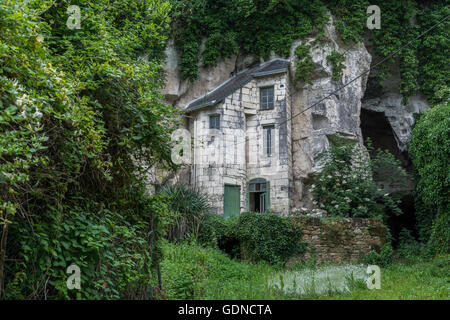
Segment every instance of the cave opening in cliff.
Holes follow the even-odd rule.
[[[375,150],[378,149],[387,150],[395,156],[401,163],[403,168],[410,174],[412,173],[412,166],[411,161],[407,152],[402,152],[399,148],[390,124],[385,116],[384,112],[378,112],[362,109],[361,112],[361,130],[365,145],[369,137]],[[397,216],[389,211],[387,224],[391,233],[394,248],[398,246],[399,234],[404,227],[412,232],[413,236],[417,237],[416,224],[416,215],[414,203],[414,199],[411,186],[409,190],[394,190],[393,193],[398,192],[400,199],[399,207],[402,211],[402,215]]]

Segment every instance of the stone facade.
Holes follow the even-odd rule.
[[[287,265],[292,264],[300,260],[307,260],[314,256],[316,263],[327,262],[342,262],[357,261],[361,256],[366,255],[372,250],[379,252],[386,241],[386,228],[379,219],[359,218],[347,218],[335,220],[310,217],[299,217],[293,219],[298,219],[302,226],[302,237],[301,241],[307,244],[305,255],[301,257],[292,257]]]
[[[286,215],[290,209],[290,194],[292,190],[292,175],[291,128],[290,119],[291,113],[289,89],[290,85],[287,69],[285,72],[273,73],[269,75],[257,76],[247,83],[226,96],[220,103],[188,112],[187,127],[194,140],[193,162],[191,180],[191,184],[208,194],[212,207],[217,214],[224,215],[224,189],[226,185],[240,186],[240,212],[249,211],[249,204],[248,183],[254,179],[263,179],[268,182],[268,190],[267,194],[270,198],[270,211]],[[269,110],[260,110],[260,88],[273,87],[274,91],[274,108]],[[264,141],[263,126],[273,125],[273,153],[269,156],[264,153]],[[217,114],[220,118],[220,129],[211,129],[209,117]]]

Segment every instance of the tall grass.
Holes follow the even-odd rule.
[[[231,259],[220,250],[202,247],[195,243],[172,243],[165,241],[162,246],[164,259],[161,263],[161,271],[163,279],[163,298],[172,299],[246,299],[253,300],[276,299],[444,299],[450,299],[449,256],[443,256],[430,262],[422,262],[411,265],[395,263],[388,267],[381,269],[381,290],[369,290],[364,282],[366,265],[331,265],[315,268],[311,266],[297,266],[297,270],[287,270],[274,267],[264,263],[249,263]]]
[[[275,271],[272,267],[264,263],[246,263],[231,259],[224,253],[217,249],[202,247],[194,243],[175,243],[165,242],[162,246],[164,259],[161,263],[161,269],[164,294],[170,299],[274,299],[275,297],[268,286],[268,278]]]

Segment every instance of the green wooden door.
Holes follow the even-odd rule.
[[[225,185],[224,194],[224,217],[227,218],[233,216],[239,215],[240,213],[240,186]]]

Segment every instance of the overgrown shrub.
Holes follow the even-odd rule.
[[[439,215],[434,219],[432,226],[430,238],[427,244],[429,250],[432,255],[441,254],[446,254],[450,252],[450,213]]]
[[[170,134],[176,123],[173,119],[175,109],[166,105],[158,91],[163,85],[163,60],[168,28],[170,4],[162,0],[113,1],[101,0],[58,1],[46,0],[2,0],[0,4],[0,284],[0,298],[54,299],[75,298],[95,299],[144,298],[150,281],[154,250],[154,222],[164,209],[153,210],[143,190],[141,174],[157,163],[160,168],[174,168],[170,154]],[[65,269],[72,263],[77,263],[81,269],[82,290],[68,292],[64,282],[68,276]],[[69,5],[78,5],[81,10],[81,29],[70,29],[67,25]]]
[[[379,182],[388,185],[401,185],[406,182],[406,173],[401,167],[399,162],[389,152],[378,150],[371,159],[368,153],[373,150],[369,141],[366,149],[360,145],[351,143],[333,146],[320,155],[320,160],[323,165],[323,170],[319,173],[311,187],[315,203],[321,209],[325,210],[329,216],[346,217],[372,217],[385,218],[388,210],[398,215],[402,212],[398,207],[395,199],[379,185],[374,180],[374,176],[378,178]]]
[[[191,234],[193,237],[197,237],[199,233],[199,229],[210,209],[209,201],[207,195],[200,191],[185,185],[177,185],[165,187],[160,191],[160,196],[163,197],[163,202],[167,204],[169,210],[174,213],[174,223],[169,228],[167,236],[170,240],[182,240],[187,234]]]
[[[393,260],[393,250],[391,245],[388,241],[381,249],[379,253],[373,250],[368,254],[364,257],[361,258],[361,262],[365,264],[373,265],[377,265],[381,267],[386,267],[392,264]]]
[[[254,261],[265,261],[270,263],[279,265],[285,263],[291,255],[304,253],[305,247],[300,241],[301,235],[301,227],[294,223],[290,217],[282,217],[278,215],[270,213],[247,212],[234,219],[226,219],[222,217],[216,216],[209,217],[202,227],[199,239],[203,243],[208,244],[215,243],[220,248],[235,257],[240,257]]]
[[[414,262],[418,260],[423,252],[422,251],[422,247],[420,243],[412,236],[411,231],[406,229],[402,229],[399,235],[399,244],[397,249],[399,258],[407,262]]]
[[[291,223],[289,218],[285,218],[275,214],[269,213],[264,213],[248,212],[243,214],[239,217],[238,234],[247,254],[256,261],[262,260],[274,264],[278,264],[286,262],[289,257],[296,253],[304,253],[304,247],[300,244],[301,234],[301,230],[295,229]]]
[[[97,203],[88,198],[84,198],[84,206],[75,205],[71,207],[65,206],[57,213],[49,211],[44,215],[45,221],[37,220],[31,222],[20,220],[11,225],[11,235],[22,235],[14,239],[9,248],[9,254],[17,260],[14,264],[6,265],[6,299],[37,299],[44,295],[53,299],[147,299],[147,288],[152,285],[152,267],[158,259],[154,246],[158,238],[149,238],[149,234],[159,232],[155,226],[156,217],[164,217],[163,209],[156,210],[153,198],[133,192],[133,206],[129,211],[118,207],[113,211],[101,203]],[[80,267],[81,283],[81,290],[68,290],[66,284],[67,276],[66,269],[71,263]]]
[[[208,215],[202,225],[198,240],[202,244],[221,249],[233,257],[240,258],[241,243],[237,233],[238,217],[231,217],[227,219],[221,216],[215,215]]]
[[[410,145],[409,149],[414,167],[417,182],[415,190],[418,224],[418,228],[422,241],[428,241],[429,247],[431,253],[448,253],[450,248],[450,229],[449,225],[450,207],[450,164],[449,160],[450,156],[450,104],[442,104],[424,112],[417,122],[412,131]]]

